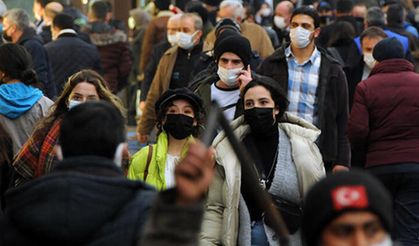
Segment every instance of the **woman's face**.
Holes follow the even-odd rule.
[[[68,101],[72,100],[84,103],[84,102],[89,101],[95,101],[100,100],[99,96],[97,92],[96,88],[93,84],[86,82],[79,82],[73,89],[69,96]]]
[[[187,100],[181,99],[177,99],[172,102],[168,108],[166,115],[169,114],[181,114],[194,118],[194,125],[196,125],[195,113],[194,112],[193,107]]]
[[[275,105],[275,103],[272,98],[270,93],[265,87],[258,85],[247,90],[246,94],[244,96],[244,108],[245,110],[255,108],[253,107],[262,108],[275,108],[274,113],[276,116],[279,112],[279,110]]]

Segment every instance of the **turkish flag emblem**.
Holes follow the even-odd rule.
[[[366,190],[364,186],[341,186],[332,190],[332,194],[333,205],[336,211],[337,210],[341,210],[347,208],[364,208],[368,207],[368,203],[369,204],[367,195]]]

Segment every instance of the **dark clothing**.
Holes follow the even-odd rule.
[[[54,74],[54,83],[57,88],[57,92],[60,93],[63,89],[65,83],[71,75],[83,69],[92,69],[100,73],[101,72],[99,52],[95,46],[87,43],[79,38],[78,38],[76,34],[64,33],[59,36],[55,41],[49,43],[44,46],[49,56]]]
[[[273,29],[276,33],[278,37],[279,43],[279,47],[283,45],[290,42],[289,31],[290,30],[283,30],[278,28],[274,25],[273,24]],[[278,47],[274,47],[277,48],[279,48]]]
[[[390,193],[393,199],[393,214],[394,224],[392,234],[393,238],[402,245],[418,245],[419,243],[418,233],[419,229],[419,202],[418,198],[419,194],[419,163],[400,163],[396,165],[390,165],[375,167],[367,170],[380,180]]]
[[[179,48],[178,51],[175,64],[172,72],[170,84],[169,88],[172,89],[186,87],[191,79],[192,79],[191,74],[195,65],[199,59],[200,55],[202,51],[202,42],[191,49],[190,51]]]
[[[347,84],[344,72],[338,62],[334,59],[322,49],[318,48],[321,53],[321,61],[318,85],[316,95],[316,103],[318,106],[318,118],[317,126],[321,131],[317,144],[322,154],[325,163],[344,165],[350,165],[350,148],[348,139],[346,135],[348,116],[348,95]],[[284,90],[288,92],[288,66],[285,54],[285,46],[282,46],[271,55],[264,60],[259,68],[258,73],[272,78],[277,81]]]
[[[262,173],[268,181],[266,185],[267,191],[271,184],[273,176],[275,172],[276,160],[276,153],[278,149],[279,135],[277,126],[272,133],[265,136],[259,136],[256,134],[250,133],[243,139],[243,143],[244,143],[251,156],[255,161],[256,169],[259,173],[259,176],[262,177]],[[244,199],[249,210],[251,221],[256,221],[261,219],[262,217],[263,210],[259,207],[251,194],[249,194],[250,187],[245,187],[249,182],[242,182],[241,189],[241,193]],[[271,177],[267,176],[271,173]]]
[[[141,92],[140,99],[141,101],[145,101],[152,82],[159,63],[160,59],[163,55],[171,46],[169,42],[165,39],[165,40],[154,46],[144,73],[144,79],[141,86]]]
[[[108,24],[116,29],[126,32],[127,32],[127,29],[124,22],[120,20],[114,19],[110,19],[112,20],[109,20]]]
[[[348,134],[354,152],[357,152],[359,156],[366,156],[365,168],[398,163],[419,162],[419,114],[417,100],[419,93],[419,75],[413,71],[413,64],[404,59],[389,59],[381,62],[375,66],[371,72],[370,77],[358,84],[355,92],[354,101],[348,126]]]
[[[340,61],[342,68],[345,73],[348,85],[349,110],[352,107],[353,97],[357,84],[361,81],[363,73],[364,65],[363,59],[362,55],[358,52],[358,48],[354,40],[350,39],[351,40],[341,40],[333,44],[332,47],[328,48],[328,51],[331,51],[331,49],[335,49],[337,52],[339,57],[336,57],[331,53],[333,57]]]
[[[50,26],[43,26],[42,29],[41,33],[39,35],[42,39],[43,43],[46,44],[52,41],[52,33],[50,28],[52,27]]]
[[[132,63],[132,57],[128,42],[127,41],[127,36],[123,31],[116,29],[105,23],[99,22],[92,22],[83,30],[88,33],[92,42],[98,49],[100,55],[101,65],[103,72],[103,76],[109,87],[113,93],[116,93],[127,85]]]
[[[11,190],[6,195],[7,206],[6,217],[0,225],[2,233],[2,245],[134,245],[138,236],[138,233],[144,225],[151,207],[151,203],[155,198],[155,191],[143,183],[130,181],[124,178],[121,170],[111,161],[105,158],[92,156],[85,156],[76,158],[70,158],[57,165],[55,170],[49,175],[44,176]]]
[[[336,18],[335,22],[332,23],[322,28],[319,36],[316,40],[316,44],[324,48],[328,47],[328,43],[335,32],[340,30],[335,30],[336,28],[336,23],[339,22],[344,21],[350,23],[354,29],[355,33],[355,37],[356,36],[360,35],[363,30],[362,26],[354,17],[350,16],[341,16]]]
[[[44,49],[42,40],[36,35],[35,30],[29,28],[25,28],[22,35],[16,43],[24,46],[31,55],[32,59],[33,67],[36,72],[39,81],[43,87],[42,89],[45,95],[51,99],[54,99],[57,94],[56,88],[53,82],[53,75],[51,65],[46,50]]]
[[[155,201],[156,193],[154,189],[142,182],[132,181],[125,178],[121,170],[111,160],[96,156],[82,156],[67,159],[60,163],[51,174],[39,178],[31,182],[11,190],[6,197],[8,206],[4,217],[0,219],[0,245],[86,245],[93,246],[119,245],[123,246],[136,245],[140,240],[142,245],[166,245],[170,239],[182,246],[191,239],[191,232],[195,236],[200,227],[200,221],[202,217],[202,208],[182,209],[175,205],[173,195],[161,194],[150,217],[151,222],[147,226],[145,235],[141,236],[144,227],[151,211],[151,204]],[[182,223],[187,216],[191,216],[186,223]],[[174,228],[169,226],[179,223],[179,227]]]

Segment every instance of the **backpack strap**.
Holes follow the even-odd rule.
[[[148,175],[148,173],[149,165],[150,165],[153,153],[153,145],[149,145],[147,160],[146,165],[144,172],[143,181],[145,182]]]

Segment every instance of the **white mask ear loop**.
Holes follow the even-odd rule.
[[[113,160],[115,164],[119,167],[122,167],[122,162],[123,152],[126,145],[125,143],[121,143],[117,146],[114,156],[114,160]]]

